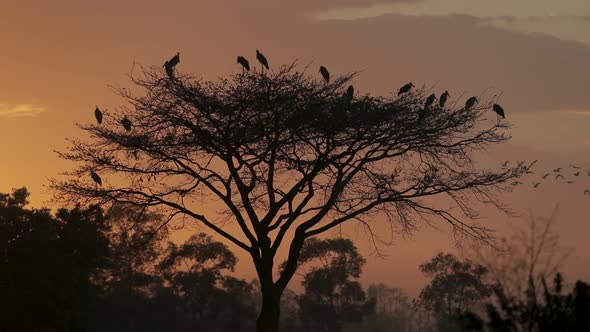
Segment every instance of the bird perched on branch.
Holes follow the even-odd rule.
[[[132,124],[130,120],[125,116],[121,121],[122,126],[123,126],[126,131],[131,131],[132,127]]]
[[[499,105],[494,103],[492,108],[495,113],[499,116],[503,118],[505,118],[505,112],[503,108]]]
[[[94,182],[100,186],[102,186],[102,182],[101,178],[98,174],[93,171],[91,171],[90,174],[91,177]]]
[[[262,66],[263,68],[262,70],[263,72],[265,67],[268,71],[269,70],[269,66],[268,61],[264,55],[258,50],[256,50],[256,58]]]
[[[414,86],[412,82],[409,82],[400,88],[398,92],[398,96],[406,93],[410,91]]]
[[[95,117],[99,125],[101,124],[103,119],[103,115],[101,111],[98,106],[96,106],[95,111]]]
[[[427,97],[425,104],[425,108],[429,108],[434,102],[436,99],[436,95],[433,93]]]
[[[467,100],[465,104],[465,108],[466,110],[470,110],[472,108],[476,105],[478,101],[476,97],[474,96],[473,96],[468,99]]]
[[[241,56],[237,56],[237,63],[241,65],[246,71],[249,71],[250,69],[249,63],[247,59],[245,57]]]
[[[439,105],[441,108],[444,107],[449,96],[449,92],[445,90],[445,91],[441,96],[439,100]]]
[[[180,61],[179,52],[177,52],[175,56],[174,56],[169,60],[165,62],[163,66],[165,69],[167,76],[171,79],[175,78],[175,74],[174,70],[176,66],[177,65],[178,65]]]
[[[326,83],[329,83],[330,79],[330,74],[326,67],[322,66],[320,66],[319,71],[321,74],[323,78]]]

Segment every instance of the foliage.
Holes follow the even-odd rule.
[[[374,302],[366,299],[366,295],[362,289],[359,282],[352,279],[359,279],[365,259],[359,255],[353,243],[347,239],[329,239],[321,240],[313,238],[307,240],[301,252],[299,267],[309,266],[303,277],[304,292],[298,299],[301,320],[308,331],[341,331],[343,324],[351,322],[360,323],[363,317],[370,313],[374,307]]]

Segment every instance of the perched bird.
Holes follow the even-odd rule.
[[[584,190],[584,195],[590,195],[590,190]]]
[[[323,78],[326,83],[329,83],[330,78],[330,74],[328,70],[322,65],[321,67],[320,65],[319,71],[321,74]]]
[[[499,116],[503,118],[505,118],[505,112],[503,108],[499,105],[494,103],[492,108],[495,113]]]
[[[241,65],[245,70],[249,71],[250,69],[249,63],[247,59],[245,57],[241,56],[237,56],[237,63]]]
[[[412,82],[409,82],[400,88],[398,92],[398,96],[405,93],[409,92],[414,86]]]
[[[168,60],[165,64],[165,70],[167,75],[170,79],[174,79],[175,78],[175,74],[174,69],[172,66],[168,65]]]
[[[168,66],[173,67],[173,68],[177,65],[178,65],[180,61],[179,52],[177,52],[175,56],[174,56],[169,60],[167,62]]]
[[[95,117],[99,125],[101,124],[103,119],[103,115],[100,109],[96,105],[95,112]]]
[[[99,175],[93,171],[92,172],[91,170],[90,175],[92,179],[92,180],[100,186],[102,186],[102,181]]]
[[[425,108],[429,108],[434,102],[436,99],[436,95],[433,93],[427,97],[425,104]]]
[[[132,124],[130,120],[125,116],[121,121],[122,126],[123,126],[126,131],[131,131],[132,127]]]
[[[537,183],[533,183],[533,187],[535,188],[538,188],[541,183],[542,182],[535,182]]]
[[[258,50],[256,50],[256,57],[257,59],[263,67],[263,68],[265,67],[268,71],[269,69],[269,65],[267,60],[265,56]]]
[[[467,100],[465,104],[465,109],[468,110],[469,110],[476,105],[478,101],[476,97],[474,96],[473,96],[468,99]]]
[[[560,174],[559,174],[555,176],[555,179],[560,179],[558,178],[564,179],[564,176]]]
[[[560,172],[562,168],[560,167],[556,169],[553,169],[553,172]]]
[[[349,101],[352,101],[354,94],[354,88],[351,84],[351,86],[349,86],[346,92],[347,97]]]
[[[542,179],[546,179],[550,174],[548,173],[544,175],[543,174]]]
[[[449,95],[448,91],[444,90],[446,91],[441,95],[439,102],[439,105],[441,108],[444,107],[449,96]]]

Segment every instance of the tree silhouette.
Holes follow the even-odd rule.
[[[477,216],[477,202],[488,203],[504,209],[496,194],[510,189],[508,182],[521,176],[529,167],[523,163],[500,170],[477,169],[473,161],[473,153],[510,139],[502,132],[510,126],[504,121],[487,121],[492,106],[482,102],[470,109],[462,107],[431,107],[428,117],[417,123],[428,91],[414,90],[401,96],[379,97],[357,94],[346,103],[342,99],[355,74],[333,77],[328,84],[297,70],[296,63],[265,71],[249,70],[213,82],[178,73],[174,79],[169,79],[160,67],[153,67],[132,75],[131,80],[143,91],[139,96],[124,88],[116,90],[129,104],[114,113],[105,113],[102,125],[79,125],[91,138],[86,140],[74,139],[68,151],[59,153],[62,158],[79,163],[78,167],[67,173],[71,179],[51,181],[60,199],[72,202],[130,202],[139,206],[157,206],[167,209],[171,216],[184,217],[210,229],[243,250],[251,257],[261,285],[262,306],[258,321],[258,331],[278,331],[280,297],[295,272],[301,249],[306,239],[354,221],[371,228],[371,215],[383,212],[390,224],[409,229],[422,218],[445,220],[458,233],[482,240],[490,238],[487,229],[468,219]],[[288,251],[285,269],[275,278],[277,254],[282,247]],[[91,170],[102,177],[102,187],[94,184],[89,176]],[[129,119],[134,125],[128,132],[120,126],[120,119]],[[205,199],[223,206],[223,210],[206,208]],[[440,205],[432,202],[433,197],[440,197]],[[460,215],[450,211],[459,206]],[[219,215],[228,221],[220,224]]]
[[[306,240],[299,259],[299,268],[304,270],[307,265],[303,278],[304,293],[298,299],[301,319],[307,331],[321,331],[340,332],[344,323],[349,322],[357,323],[361,322],[363,317],[373,311],[375,302],[366,299],[366,295],[362,289],[360,283],[354,280],[359,278],[365,259],[359,254],[351,241],[347,239],[330,239],[320,240],[313,238]]]
[[[83,313],[80,307],[93,296],[94,292],[91,281],[91,276],[96,269],[106,265],[107,241],[101,230],[104,224],[101,209],[94,205],[85,209],[78,207],[71,210],[61,209],[53,216],[48,209],[26,209],[29,192],[24,188],[14,190],[12,194],[0,194],[0,275],[0,331],[77,331],[83,323]]]
[[[439,331],[450,331],[460,329],[465,319],[472,321],[478,321],[472,314],[465,315],[468,311],[475,310],[476,304],[482,304],[484,300],[492,294],[492,287],[484,281],[484,277],[487,272],[486,268],[469,260],[460,261],[454,255],[440,253],[428,262],[420,265],[420,270],[431,279],[430,283],[421,290],[417,303],[435,315]]]

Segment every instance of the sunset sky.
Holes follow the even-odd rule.
[[[432,88],[437,92],[449,90],[452,99],[481,94],[483,99],[498,95],[513,126],[511,143],[491,151],[482,162],[487,166],[498,165],[505,160],[539,160],[534,169],[537,173],[523,179],[524,185],[502,199],[518,213],[525,214],[531,209],[536,215],[546,216],[559,205],[557,226],[562,236],[563,247],[574,249],[564,269],[567,280],[590,279],[590,196],[584,196],[583,191],[590,188],[590,175],[573,176],[570,162],[590,170],[590,2],[586,0],[392,0],[374,1],[368,0],[230,1],[224,0],[144,1],[49,1],[5,0],[0,6],[0,192],[7,192],[16,187],[27,186],[32,193],[32,206],[41,206],[52,196],[45,187],[48,179],[73,166],[58,158],[54,150],[64,150],[68,138],[78,137],[83,133],[74,124],[94,121],[93,112],[95,105],[108,110],[122,106],[122,101],[108,85],[131,87],[128,76],[134,62],[144,65],[160,65],[177,51],[182,55],[178,70],[194,73],[213,80],[239,70],[235,55],[243,55],[254,61],[256,48],[262,50],[273,67],[298,59],[303,64],[326,65],[334,76],[352,71],[362,72],[354,84],[358,91],[386,95],[409,81]],[[346,230],[368,260],[363,278],[365,282],[383,282],[391,286],[405,288],[413,295],[424,283],[416,267],[440,251],[455,251],[453,237],[442,223],[439,231],[426,226],[410,236],[395,237],[393,245],[383,248],[387,258],[376,258],[353,226]],[[483,223],[503,234],[510,224],[523,224],[523,219],[509,217],[491,209],[482,211]],[[534,190],[530,184],[555,167],[564,167],[567,178],[576,181],[570,184],[550,180]],[[247,258],[243,256],[237,272],[249,278],[254,276]]]

